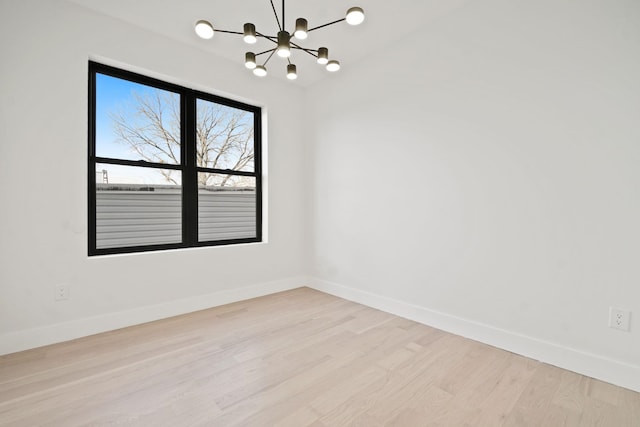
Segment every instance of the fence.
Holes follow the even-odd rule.
[[[105,184],[97,184],[96,201],[96,248],[107,248],[144,245],[178,243],[182,241],[182,196],[180,187],[163,185]],[[198,219],[199,241],[207,241],[256,237],[256,196],[255,189],[242,188],[209,187],[198,189]]]

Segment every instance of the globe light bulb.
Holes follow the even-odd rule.
[[[255,75],[259,77],[263,77],[267,75],[267,71],[265,67],[261,65],[257,65],[253,70],[254,75]]]
[[[352,7],[347,11],[346,18],[346,22],[350,25],[358,25],[362,23],[364,21],[365,17],[363,9],[359,7]]]
[[[336,60],[332,60],[327,63],[326,68],[328,71],[333,72],[340,70],[340,63]]]
[[[214,29],[211,23],[205,20],[199,20],[195,25],[195,31],[198,36],[204,39],[211,39],[214,35]]]

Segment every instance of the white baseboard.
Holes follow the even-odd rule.
[[[306,278],[298,277],[276,281],[263,283],[236,289],[227,290],[139,308],[60,323],[0,335],[0,355],[7,354],[66,341],[86,336],[192,312],[257,297],[297,288],[306,282]]]
[[[626,363],[574,349],[558,344],[523,335],[429,309],[401,301],[318,279],[314,278],[307,280],[307,286],[322,292],[352,301],[455,334],[543,362],[632,390],[640,392],[640,366]]]
[[[315,278],[296,277],[198,296],[130,310],[86,318],[0,335],[0,355],[12,353],[161,319],[296,288],[305,285],[317,290],[349,300],[480,342],[629,389],[640,392],[640,367],[560,345],[425,308],[416,305]]]

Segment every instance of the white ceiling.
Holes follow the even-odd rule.
[[[254,22],[258,31],[270,35],[276,35],[277,27],[270,0],[68,0],[74,3],[151,31],[197,47],[235,61],[244,69],[244,52],[249,51],[260,52],[271,48],[274,44],[262,38],[255,46],[246,45],[239,35],[217,33],[213,39],[203,40],[197,37],[192,29],[198,19],[208,19],[215,28],[240,32],[245,22]],[[312,27],[343,18],[348,7],[357,6],[364,8],[366,19],[362,25],[353,27],[344,22],[312,32],[302,46],[315,49],[321,46],[328,46],[330,59],[338,59],[344,69],[356,61],[371,54],[380,54],[394,41],[459,7],[468,0],[314,0],[287,0],[286,5],[286,29],[291,32],[296,18],[304,16]],[[305,86],[324,78],[328,72],[321,66],[316,64],[314,58],[300,51],[293,51],[291,61],[297,65],[299,78],[295,83]],[[270,76],[285,79],[285,61],[275,55],[267,65]],[[282,0],[273,0],[279,16],[282,9]]]

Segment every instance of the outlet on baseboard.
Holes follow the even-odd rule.
[[[70,286],[66,284],[59,284],[54,286],[54,300],[57,301],[68,300],[70,295]]]
[[[628,332],[630,329],[630,323],[631,311],[619,308],[610,307],[609,312],[609,328],[617,329]]]

